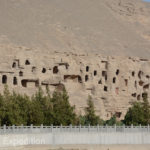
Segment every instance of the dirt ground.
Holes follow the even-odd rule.
[[[150,145],[64,145],[66,146],[62,145],[57,146],[45,145],[46,146],[40,145],[35,145],[37,146],[29,145],[31,146],[26,146],[14,147],[4,148],[0,148],[0,150],[150,150]]]

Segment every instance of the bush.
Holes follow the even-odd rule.
[[[110,120],[105,121],[105,123],[103,124],[110,126],[116,125],[120,126],[124,124],[123,123],[122,121],[117,121],[117,119],[115,115],[112,115],[114,116],[109,119]]]
[[[147,99],[147,95],[146,92],[143,96],[143,102],[136,102],[132,104],[134,105],[130,108],[129,109],[125,117],[124,122],[127,125],[132,125],[130,124],[137,125],[148,125],[150,122],[150,107],[149,103]]]

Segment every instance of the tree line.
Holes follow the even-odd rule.
[[[41,124],[49,126],[50,125],[71,125],[69,124],[76,125],[99,125],[115,125],[113,124],[120,125],[132,125],[130,124],[137,125],[148,125],[150,122],[150,107],[149,103],[147,99],[147,94],[144,94],[143,98],[143,102],[135,102],[133,103],[131,109],[130,107],[125,117],[125,119],[121,121],[117,121],[115,114],[111,119],[105,121],[100,118],[100,117],[96,115],[92,97],[89,97],[87,102],[87,106],[85,109],[85,115],[77,115],[75,112],[75,106],[71,106],[69,102],[69,97],[66,90],[60,91],[62,92],[54,91],[51,95],[48,89],[46,94],[45,95],[40,87],[38,91],[35,95],[31,97],[24,95],[18,94],[14,92],[9,92],[8,87],[5,87],[4,93],[0,94],[0,125],[3,126],[4,124],[8,126],[15,125],[32,125],[30,124],[37,125],[41,125]]]

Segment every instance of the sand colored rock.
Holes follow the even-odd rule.
[[[133,101],[142,101],[142,96],[144,92],[150,93],[149,87],[150,73],[150,59],[149,61],[150,53],[150,4],[142,2],[141,0],[65,0],[0,0],[0,83],[0,91],[2,92],[5,84],[8,84],[10,90],[14,90],[19,93],[25,93],[31,96],[35,93],[40,86],[45,91],[48,86],[51,92],[60,90],[64,87],[66,88],[70,97],[70,103],[76,106],[76,110],[78,114],[83,114],[87,103],[88,96],[91,95],[95,105],[96,113],[104,119],[108,119],[115,113],[118,119],[122,119]]]
[[[40,86],[45,92],[48,87],[51,93],[55,90],[61,90],[65,87],[70,97],[70,103],[76,106],[76,112],[79,114],[84,114],[84,109],[87,105],[87,101],[89,94],[93,99],[95,105],[96,113],[104,119],[108,119],[115,114],[118,119],[123,119],[126,112],[131,105],[132,102],[137,101],[142,101],[142,96],[145,92],[150,96],[150,70],[149,68],[150,64],[150,60],[136,57],[116,57],[100,55],[91,54],[87,54],[61,53],[56,52],[52,53],[45,53],[37,52],[36,50],[28,49],[24,47],[14,47],[13,49],[11,45],[11,50],[16,51],[15,56],[12,54],[8,55],[0,60],[1,65],[0,68],[0,87],[1,93],[3,90],[6,83],[11,91],[14,90],[19,93],[24,93],[31,96],[37,91]],[[0,47],[5,51],[6,47]]]
[[[149,58],[150,54],[150,4],[142,2],[142,0],[72,0],[4,0],[0,0],[0,43],[5,44],[12,44],[24,46],[34,48],[38,48],[42,51],[49,52],[60,51],[58,52],[89,53],[95,53],[107,55],[126,56],[136,56],[145,58]]]

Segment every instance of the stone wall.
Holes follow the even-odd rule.
[[[52,93],[55,90],[60,90],[65,87],[70,97],[70,103],[76,106],[77,113],[82,114],[84,113],[84,109],[87,105],[87,100],[89,95],[91,95],[93,99],[95,105],[96,113],[104,119],[108,119],[115,114],[119,120],[123,118],[127,110],[131,105],[132,102],[137,101],[142,101],[142,96],[145,91],[149,96],[150,92],[149,88],[150,80],[150,60],[137,58],[123,57],[119,57],[96,55],[81,54],[65,53],[58,53],[56,52],[48,54],[36,53],[32,53],[32,51],[27,51],[14,54],[2,59],[2,55],[0,61],[0,91],[2,92],[6,83],[8,85],[10,90],[15,90],[16,92],[23,93],[30,95],[34,94],[38,89],[41,86],[44,91],[48,87]]]

